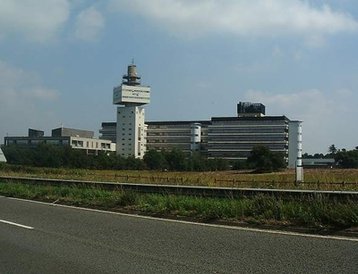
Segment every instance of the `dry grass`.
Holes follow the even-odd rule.
[[[294,185],[295,175],[294,170],[287,170],[280,172],[260,174],[254,174],[247,171],[228,171],[206,172],[175,172],[153,171],[142,170],[138,171],[122,170],[101,170],[67,169],[16,167],[7,166],[0,169],[0,175],[5,176],[17,176],[54,178],[120,182],[167,184],[191,185],[227,187],[253,187],[276,188],[322,189],[325,190],[358,190],[358,169],[308,169],[304,171],[305,179],[305,183],[297,186]]]

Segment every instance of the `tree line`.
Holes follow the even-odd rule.
[[[358,168],[358,146],[351,150],[348,150],[344,148],[340,149],[338,148],[333,144],[328,147],[328,154],[318,153],[312,155],[306,154],[308,153],[303,154],[303,158],[311,159],[314,158],[324,159],[325,158],[332,158],[334,159],[337,166],[343,168]]]
[[[215,159],[208,159],[204,156],[198,153],[187,155],[183,151],[176,149],[165,151],[148,150],[142,160],[132,157],[124,158],[114,153],[100,152],[96,155],[87,155],[85,150],[72,149],[70,146],[59,146],[48,144],[41,144],[32,148],[13,145],[2,147],[5,156],[9,164],[23,165],[41,167],[47,167],[60,168],[58,167],[71,168],[102,169],[129,170],[141,170],[145,169],[154,170],[183,171],[210,171],[236,169],[252,169],[258,172],[270,172],[285,168],[286,164],[282,154],[271,152],[267,147],[259,146],[253,148],[250,155],[247,160],[239,160],[231,161],[219,158]]]

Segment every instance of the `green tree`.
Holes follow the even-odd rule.
[[[332,154],[333,155],[337,153],[337,149],[333,143],[332,145],[330,145],[328,150],[330,154]]]
[[[155,150],[150,150],[146,152],[143,159],[144,162],[147,167],[148,168],[152,170],[162,170],[168,167],[167,166],[166,160],[163,154],[164,153],[159,152]]]
[[[208,170],[214,171],[219,170],[228,170],[229,168],[229,162],[227,160],[220,158],[216,158],[214,159],[209,159],[208,162],[207,167],[208,165]]]
[[[233,161],[232,164],[232,169],[237,170],[247,169],[248,168],[247,163],[247,161],[243,160],[235,160],[237,161]]]
[[[358,150],[352,150],[348,151],[340,151],[336,153],[335,158],[336,164],[337,162],[339,166],[343,168],[358,168]]]
[[[177,149],[174,149],[170,151],[163,151],[165,159],[168,165],[168,169],[170,170],[174,170],[181,171],[185,170],[186,164],[186,159],[185,155],[181,150]]]
[[[37,146],[37,147],[32,149],[33,155],[34,155],[33,160],[34,160],[33,164],[34,166],[45,167],[54,167],[54,168],[63,166],[63,154],[64,150],[63,147],[56,146],[42,143]]]
[[[269,172],[276,171],[286,166],[283,155],[278,153],[274,153],[269,150],[270,149],[265,146],[255,146],[250,153],[250,155],[247,160],[248,166],[255,169],[256,172]]]
[[[202,156],[199,152],[194,152],[190,157],[188,160],[187,167],[186,169],[190,171],[203,171],[208,170],[207,159]]]
[[[287,164],[285,160],[284,155],[283,153],[278,153],[280,152],[272,153],[271,151],[271,158],[273,170],[276,171],[281,169],[286,168]]]

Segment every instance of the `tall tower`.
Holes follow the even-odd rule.
[[[133,156],[142,159],[146,150],[146,130],[144,105],[150,102],[150,86],[142,86],[140,82],[141,77],[138,76],[135,63],[128,66],[127,75],[124,75],[121,85],[113,89],[113,104],[119,105],[117,108],[116,142],[116,154],[125,157]]]
[[[291,168],[295,168],[296,173],[295,176],[295,181],[298,183],[303,182],[304,180],[303,168],[302,163],[302,121],[290,121],[289,124],[289,150],[288,157],[289,155],[288,167]]]
[[[297,148],[297,152],[296,171],[296,182],[299,183],[304,182],[303,168],[302,163],[302,122],[300,121],[298,123],[298,127]]]

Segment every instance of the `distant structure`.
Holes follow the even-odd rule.
[[[100,137],[98,138],[102,139],[107,140],[113,141],[111,142],[116,143],[116,127],[117,123],[115,122],[102,122],[101,127],[100,131],[99,129]]]
[[[122,84],[113,89],[113,104],[118,105],[117,110],[116,137],[116,154],[125,157],[133,156],[133,157],[142,159],[146,151],[146,135],[145,114],[144,105],[150,102],[150,86],[142,86],[140,82],[140,78],[137,73],[137,69],[135,64],[128,65],[127,74],[123,76]]]
[[[268,147],[271,151],[282,153],[285,158],[289,168],[295,168],[302,154],[302,121],[292,121],[285,116],[265,116],[265,106],[260,103],[239,102],[237,106],[237,116],[231,117],[213,117],[209,120],[175,121],[150,121],[146,122],[147,129],[146,140],[146,145],[148,150],[152,149],[157,151],[179,149],[188,154],[196,152],[210,159],[217,158],[232,160],[245,160],[249,156],[251,151],[254,146],[260,145]],[[100,132],[103,139],[113,139],[116,134],[115,129],[118,125],[114,122],[103,122]]]
[[[259,103],[243,102],[239,102],[239,103],[237,106],[237,111],[238,117],[261,117],[265,115],[265,107],[263,104]]]
[[[103,140],[94,138],[94,132],[90,131],[77,129],[60,127],[52,130],[51,136],[45,136],[43,130],[28,129],[28,136],[8,136],[4,138],[4,145],[6,146],[15,145],[25,147],[34,147],[40,144],[47,144],[63,146],[69,146],[74,149],[78,149],[86,151],[87,154],[97,154],[101,151],[107,151],[105,152],[115,151],[115,143],[113,143],[109,140]]]
[[[33,129],[29,128],[28,131],[28,136],[33,138],[37,138],[44,137],[44,131],[40,130]]]
[[[7,162],[7,160],[2,150],[1,149],[0,147],[0,162]]]
[[[332,168],[336,166],[336,162],[334,158],[303,158],[302,161],[302,166],[305,168]]]

